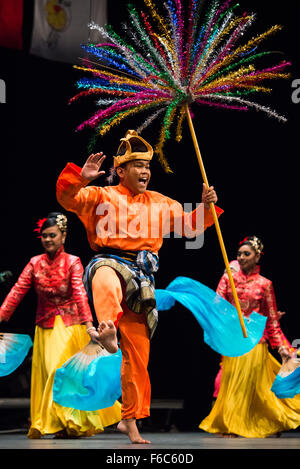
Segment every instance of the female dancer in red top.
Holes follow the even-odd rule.
[[[258,263],[264,246],[256,236],[245,238],[240,244],[237,257],[241,269],[233,273],[233,276],[242,311],[246,319],[254,311],[268,317],[263,336],[259,343],[248,353],[240,357],[223,357],[222,364],[222,375],[220,389],[215,403],[210,414],[200,423],[200,428],[208,432],[243,436],[253,438],[265,437],[286,430],[297,428],[300,424],[300,396],[290,399],[278,399],[271,390],[273,382],[281,366],[268,351],[268,341],[271,347],[277,349],[283,359],[290,355],[289,345],[280,327],[279,320],[281,315],[277,309],[272,282],[261,275]],[[234,300],[227,275],[222,276],[216,292],[234,305]]]
[[[67,219],[65,215],[56,212],[48,215],[47,219],[41,220],[38,227],[45,253],[31,258],[16,282],[5,299],[0,309],[0,321],[8,321],[26,293],[33,286],[37,294],[38,300],[32,362],[31,393],[31,426],[28,434],[28,438],[39,438],[45,434],[54,434],[61,437],[72,436],[89,436],[103,431],[104,427],[119,421],[121,417],[120,406],[118,401],[113,407],[99,411],[85,412],[60,406],[52,401],[52,389],[55,370],[60,367],[72,356],[87,344],[90,339],[88,332],[93,334],[93,320],[85,290],[82,281],[83,267],[79,258],[64,251],[64,244],[67,232]]]

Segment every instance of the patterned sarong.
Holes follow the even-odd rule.
[[[159,260],[158,256],[150,251],[123,251],[108,249],[93,257],[85,269],[83,281],[89,300],[93,305],[92,288],[92,279],[97,269],[102,266],[109,266],[120,274],[126,285],[126,296],[125,298],[128,308],[135,313],[145,313],[147,317],[147,323],[150,330],[150,337],[152,337],[158,322],[158,313],[156,308],[155,293],[155,283],[153,273],[157,271],[159,266]]]

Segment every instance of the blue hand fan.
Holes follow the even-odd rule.
[[[60,368],[56,370],[54,379],[53,390],[53,400],[60,405],[86,411],[98,410],[113,406],[115,402],[121,395],[121,370],[122,354],[120,348],[116,353],[111,354],[98,344],[91,341],[79,352],[72,357]]]
[[[22,363],[27,355],[29,350],[33,346],[32,341],[29,335],[24,334],[4,333],[0,333],[0,377],[6,376],[10,374],[18,368]]]
[[[278,398],[292,398],[299,394],[300,394],[300,358],[290,358],[284,362],[277,375],[274,381],[271,389]]]
[[[255,312],[245,319],[245,325],[248,337],[245,339],[241,331],[237,311],[235,307],[211,289],[197,281],[187,277],[176,277],[168,286],[165,290],[159,289],[155,290],[156,301],[158,310],[168,310],[175,305],[175,301],[177,301],[190,310],[204,331],[204,341],[214,350],[223,356],[236,357],[247,353],[258,343],[262,336],[264,331],[267,318]]]

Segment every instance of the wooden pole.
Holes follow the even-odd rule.
[[[230,267],[222,235],[218,219],[215,208],[214,203],[210,203],[210,205],[219,242],[225,264],[231,287],[235,303],[244,337],[247,338],[247,333],[240,305]],[[209,185],[201,155],[192,120],[187,102],[185,105],[186,113],[191,134],[199,165],[203,180],[208,189]]]

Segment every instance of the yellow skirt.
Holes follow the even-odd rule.
[[[53,434],[64,430],[69,436],[90,436],[94,434],[103,432],[104,428],[121,420],[121,405],[117,401],[112,407],[96,411],[82,411],[61,406],[53,401],[52,390],[55,371],[89,342],[90,338],[86,331],[86,326],[82,325],[65,326],[61,316],[56,316],[53,329],[44,329],[36,325],[33,349],[31,383],[31,426],[27,436],[31,438],[38,438],[42,435]]]
[[[220,391],[210,414],[200,423],[199,428],[211,433],[234,434],[249,438],[262,438],[279,432],[297,428],[300,424],[300,394],[291,399],[278,399],[271,390],[273,382],[281,366],[277,360],[269,353],[267,344],[258,344],[249,353],[237,358],[224,357]]]

